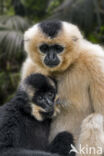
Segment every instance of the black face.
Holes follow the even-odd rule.
[[[49,117],[50,116],[52,116],[54,112],[54,102],[56,91],[54,89],[50,88],[48,91],[44,91],[40,90],[36,91],[36,92],[32,100],[33,102],[34,103],[44,109],[45,110],[44,114],[42,111],[41,113]]]
[[[58,56],[58,55],[64,51],[64,47],[63,46],[58,44],[50,45],[46,44],[42,44],[39,48],[41,52],[45,54],[46,55],[44,59],[44,63],[48,66],[51,67],[51,68],[56,66],[60,64],[60,60]]]

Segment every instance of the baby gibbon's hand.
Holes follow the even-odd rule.
[[[53,117],[56,117],[59,113],[60,115],[61,107],[60,105],[61,103],[59,96],[60,95],[56,95],[55,102],[54,114]]]

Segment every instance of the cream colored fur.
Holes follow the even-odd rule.
[[[100,114],[93,114],[89,115],[86,119],[84,119],[82,123],[80,136],[79,139],[79,144],[80,144],[84,147],[86,147],[86,145],[88,145],[87,147],[95,147],[96,149],[96,151],[93,151],[92,149],[91,154],[89,149],[89,154],[87,154],[87,153],[88,152],[84,151],[85,153],[83,154],[83,151],[80,155],[79,153],[80,156],[84,156],[86,152],[86,154],[86,155],[91,156],[89,155],[94,156],[99,155],[99,156],[103,154],[100,154],[104,152],[104,117]],[[101,152],[97,152],[98,148],[99,146],[101,150],[102,148]]]
[[[101,135],[103,139],[103,132],[102,128],[98,128],[98,132],[94,127],[96,124],[96,113],[100,113],[100,114],[104,115],[104,51],[99,45],[93,44],[85,40],[76,26],[63,22],[63,29],[54,40],[51,39],[44,36],[40,30],[37,25],[29,29],[25,34],[25,40],[30,40],[25,42],[25,49],[28,55],[28,56],[23,66],[22,71],[22,80],[28,75],[36,72],[40,72],[46,75],[51,75],[55,76],[58,80],[58,89],[59,95],[63,104],[61,108],[61,112],[53,121],[52,126],[51,124],[50,140],[52,140],[58,132],[66,130],[70,132],[74,135],[76,144],[78,146],[79,141],[85,145],[86,144],[92,145],[97,147],[100,143],[102,147]],[[52,70],[44,66],[44,64],[39,62],[41,60],[38,60],[40,56],[37,56],[38,51],[39,50],[34,49],[32,42],[38,44],[44,41],[51,44],[57,42],[66,46],[66,50],[62,56],[60,56],[63,62],[62,62],[60,66]],[[88,116],[93,113],[95,113],[91,120],[95,122],[88,120]],[[92,127],[91,139],[88,140],[87,137],[89,135],[91,127]],[[97,125],[102,126],[102,121],[100,122],[97,118]],[[41,38],[37,38],[37,34],[39,34]],[[63,60],[65,56],[66,56],[66,61]],[[36,55],[36,57],[33,58],[33,55]],[[97,139],[93,137],[96,135]],[[80,129],[82,124],[82,130]],[[34,59],[37,58],[36,62]],[[36,34],[36,39],[35,37]]]

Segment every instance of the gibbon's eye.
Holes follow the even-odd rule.
[[[38,102],[40,102],[44,99],[43,98],[42,96],[38,96],[37,98]]]
[[[49,50],[49,46],[46,44],[42,44],[39,48],[42,53],[47,53]]]
[[[64,48],[63,46],[56,44],[55,43],[54,48],[57,53],[59,53],[63,52]]]
[[[51,90],[49,93],[48,91],[48,96],[51,98],[55,97],[54,96],[54,94]]]

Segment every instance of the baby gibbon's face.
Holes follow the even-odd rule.
[[[72,61],[78,57],[78,55],[77,50],[78,52],[77,46],[78,40],[82,38],[80,32],[77,27],[71,24],[65,22],[59,21],[47,21],[38,24],[34,26],[27,31],[24,36],[25,44],[25,49],[27,52],[29,56],[35,64],[38,64],[38,66],[52,72],[55,71],[63,71],[68,68],[68,67],[72,62]]]
[[[54,104],[56,93],[55,89],[54,88],[50,88],[50,89],[46,91],[44,90],[38,90],[36,91],[34,96],[32,100],[32,103],[35,104],[35,108],[37,105],[38,109],[40,106],[39,114],[40,112],[40,115],[44,118],[48,118],[46,117],[51,118],[53,116],[54,112]]]
[[[41,121],[47,118],[52,118],[52,117],[54,113],[55,101],[57,89],[56,86],[56,82],[52,79],[41,74],[32,74],[25,79],[23,84],[22,85],[23,90],[25,90],[30,100],[29,99],[30,103],[29,101],[31,108],[31,113],[36,119]]]

